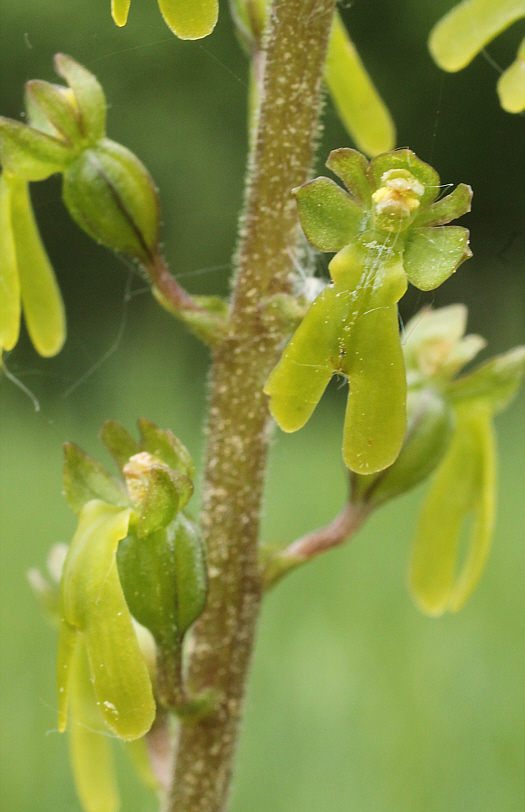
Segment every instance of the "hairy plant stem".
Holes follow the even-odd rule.
[[[274,0],[267,37],[263,87],[256,136],[250,153],[245,208],[243,214],[228,338],[215,347],[212,373],[202,523],[208,546],[210,585],[207,608],[194,629],[194,646],[189,667],[189,683],[191,692],[212,688],[221,699],[214,714],[197,722],[181,722],[169,812],[223,812],[226,808],[234,755],[262,590],[258,553],[259,526],[268,441],[268,413],[262,387],[277,359],[283,338],[282,321],[261,316],[267,296],[291,290],[292,256],[297,241],[297,217],[291,189],[305,182],[309,177],[317,134],[321,99],[321,81],[335,0]]]

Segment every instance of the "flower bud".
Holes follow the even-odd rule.
[[[72,217],[85,232],[98,242],[111,249],[128,255],[146,264],[150,263],[158,248],[160,219],[159,203],[156,188],[147,170],[134,154],[121,145],[104,138],[93,147],[84,151],[64,172],[63,193],[64,201]]]
[[[119,545],[117,560],[120,579],[129,608],[136,620],[150,630],[160,649],[168,650],[178,646],[187,630],[203,611],[207,593],[206,564],[203,539],[197,525],[181,513],[177,513],[176,518],[166,527],[141,538],[133,529]]]

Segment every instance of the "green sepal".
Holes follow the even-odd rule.
[[[368,172],[370,181],[375,189],[379,189],[383,184],[382,178],[385,172],[392,170],[405,170],[417,179],[424,187],[424,191],[420,198],[420,204],[419,211],[433,202],[438,195],[440,188],[440,178],[435,169],[423,161],[410,149],[399,149],[378,156],[371,161]]]
[[[137,525],[137,535],[142,538],[155,531],[168,525],[178,511],[185,507],[193,493],[193,483],[188,477],[182,474],[178,474],[165,467],[155,465],[150,468],[147,478],[146,495],[140,506],[140,513]]]
[[[478,403],[473,406],[469,403],[456,408],[456,430],[447,454],[438,469],[424,503],[419,520],[410,568],[410,585],[415,602],[424,613],[438,617],[445,611],[457,611],[462,607],[479,580],[489,551],[495,515],[495,448],[490,409]],[[469,515],[473,515],[466,557],[458,573],[458,556],[461,531]]]
[[[129,461],[130,457],[138,453],[140,448],[138,443],[119,421],[109,420],[104,423],[99,435],[101,440],[112,456],[121,472],[125,464]]]
[[[67,502],[72,511],[79,516],[87,503],[94,499],[99,499],[111,505],[121,508],[126,508],[132,506],[128,494],[118,481],[111,476],[102,465],[86,454],[75,444],[68,442],[64,446],[63,492]]]
[[[96,241],[111,249],[134,257],[146,265],[150,263],[158,248],[160,221],[159,201],[154,183],[146,169],[136,156],[124,147],[107,139],[103,139],[95,146],[86,150],[64,171],[63,198],[71,216],[84,231]]]
[[[525,370],[525,347],[519,346],[482,364],[470,373],[452,382],[447,389],[447,393],[453,402],[458,404],[464,401],[475,401],[479,400],[489,405],[494,413],[504,410],[516,395]]]
[[[203,612],[206,603],[208,586],[206,552],[205,542],[198,525],[181,513],[179,517],[179,530],[176,538],[175,551],[175,563],[177,578],[178,602],[178,626],[180,633],[184,634]]]
[[[507,112],[517,114],[522,113],[525,109],[525,38],[521,43],[515,60],[502,74],[499,78],[497,85],[497,90],[501,106]]]
[[[68,741],[70,758],[76,790],[84,812],[118,812],[120,803],[110,738],[107,733],[103,718],[98,706],[91,678],[84,641],[80,641],[74,652],[71,665],[70,710],[72,722],[69,729]]]
[[[111,0],[111,12],[114,22],[120,27],[124,26],[127,21],[130,5],[131,0]]]
[[[462,262],[473,255],[469,247],[469,233],[467,229],[457,226],[445,226],[428,228],[415,228],[411,230],[406,239],[403,260],[404,267],[409,280],[412,284],[421,290],[427,291],[435,289],[453,274]]]
[[[179,513],[169,526],[140,539],[133,528],[119,546],[117,557],[119,573],[129,608],[136,620],[149,630],[159,646],[166,650],[180,644],[185,633],[201,613],[205,605],[207,593],[207,581],[205,551],[202,536],[196,524]]]
[[[21,179],[28,181],[38,181],[43,180],[56,173],[62,172],[65,168],[74,158],[75,154],[72,148],[59,139],[19,122],[0,116],[0,162],[5,171]]]
[[[473,193],[469,185],[461,183],[448,195],[433,203],[422,211],[420,215],[416,215],[414,222],[414,227],[433,226],[438,226],[446,224],[458,218],[471,211],[471,204]]]
[[[33,122],[35,118],[35,108],[39,110],[41,115],[48,121],[52,132],[58,133],[68,144],[74,146],[82,140],[82,134],[78,111],[72,103],[65,88],[40,80],[31,80],[25,85],[26,103],[26,109],[33,111]]]
[[[212,32],[218,19],[218,0],[158,0],[160,9],[165,21],[174,34],[180,38],[192,40],[203,38]]]
[[[21,309],[21,296],[11,211],[11,187],[4,173],[0,173],[0,288],[2,292],[0,299],[0,350],[11,350],[17,343],[20,329]]]
[[[10,189],[10,198],[11,220],[22,303],[26,325],[32,342],[38,353],[44,357],[54,356],[62,349],[66,336],[66,330],[64,306],[58,285],[52,268],[41,240],[33,213],[27,182],[16,177],[9,177],[8,182]]]
[[[324,77],[340,119],[358,148],[369,155],[375,155],[392,149],[395,145],[395,128],[389,112],[377,91],[360,58],[354,45],[350,39],[340,15],[335,13],[325,66]]]
[[[106,124],[106,102],[104,92],[100,84],[94,75],[84,67],[67,55],[59,53],[54,56],[54,68],[60,76],[66,80],[74,95],[80,118],[80,127],[83,135],[87,142],[93,144],[104,137]]]
[[[365,503],[374,509],[382,504],[407,492],[425,480],[437,466],[445,454],[452,435],[454,424],[454,414],[446,400],[432,389],[418,389],[407,393],[407,430],[400,453],[393,465],[381,472],[370,476],[360,476],[355,474],[351,477],[352,501],[356,503]]]
[[[498,34],[517,20],[524,16],[523,0],[464,0],[449,11],[436,25],[432,30],[429,41],[429,47],[432,57],[441,68],[450,72],[461,70]]]
[[[363,213],[355,201],[333,181],[324,177],[319,177],[293,190],[297,200],[301,225],[308,240],[313,246],[324,252],[339,251],[347,245],[354,241],[363,223]]]
[[[369,163],[363,154],[353,149],[347,148],[342,148],[331,151],[325,165],[329,169],[343,181],[351,194],[360,205],[366,208],[370,208],[372,204],[372,191],[368,175]]]
[[[165,431],[161,429],[152,422],[144,418],[139,418],[138,425],[140,436],[140,450],[145,451],[158,458],[174,471],[180,472],[191,480],[195,478],[195,465],[189,452],[179,439],[169,429]]]
[[[120,739],[131,740],[143,735],[151,728],[156,712],[148,669],[140,648],[118,576],[116,557],[119,541],[127,536],[131,511],[108,505],[99,500],[92,500],[83,507],[64,567],[60,590],[61,618],[57,672],[59,707],[59,729],[63,732],[67,723],[68,698],[71,688],[71,669],[77,646],[86,645],[92,681],[98,704],[106,724]]]

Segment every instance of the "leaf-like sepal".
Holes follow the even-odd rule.
[[[414,219],[414,227],[433,226],[438,226],[446,224],[462,216],[471,211],[472,190],[469,185],[461,183],[448,195],[433,203]]]
[[[195,478],[195,465],[189,452],[179,439],[170,430],[164,431],[146,418],[139,418],[138,425],[140,436],[140,449],[158,458],[170,468],[187,476],[191,481]]]
[[[295,195],[297,200],[301,225],[308,240],[312,245],[322,251],[339,251],[356,239],[363,222],[363,215],[361,209],[343,189],[328,178],[320,177],[307,183],[295,190]]]
[[[82,65],[78,63],[69,56],[60,53],[55,55],[54,60],[55,69],[60,76],[65,79],[73,92],[80,119],[81,132],[88,143],[94,143],[101,139],[105,136],[106,117],[106,102],[104,92],[96,77]]]
[[[469,245],[469,233],[467,229],[457,226],[443,226],[445,227],[421,228],[413,229],[408,236],[406,241],[403,259],[403,264],[409,280],[415,287],[425,291],[432,290],[438,287],[456,271],[460,264],[472,255]]]
[[[63,490],[67,502],[72,511],[79,515],[87,503],[94,499],[102,500],[110,505],[125,508],[130,506],[129,496],[119,482],[112,477],[101,464],[83,452],[79,447],[72,443],[65,443],[64,451]]]
[[[140,448],[138,443],[119,421],[109,420],[104,423],[100,433],[100,438],[112,456],[121,472],[124,466],[134,454],[139,453]]]
[[[501,411],[506,408],[515,396],[522,380],[525,369],[525,347],[519,346],[508,352],[491,359],[475,369],[471,373],[459,378],[450,384],[447,391],[452,400],[456,402],[481,400],[490,405],[494,413]]]
[[[43,180],[58,172],[62,172],[67,165],[74,159],[75,154],[71,147],[59,139],[21,123],[4,117],[0,117],[0,162],[3,168],[12,175],[27,181],[36,181]]]

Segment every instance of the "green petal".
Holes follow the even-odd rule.
[[[111,0],[111,12],[114,22],[120,27],[124,26],[127,21],[130,5],[130,0]]]
[[[382,177],[386,171],[403,169],[411,173],[415,178],[421,182],[425,189],[423,194],[420,198],[420,211],[434,201],[440,190],[440,179],[438,173],[428,164],[419,159],[415,153],[409,149],[399,149],[376,157],[370,162],[369,175],[376,189],[380,188],[383,184]]]
[[[44,81],[32,80],[26,84],[26,107],[32,111],[39,109],[51,126],[51,132],[55,132],[70,143],[74,144],[82,139],[82,134],[78,112],[68,97],[68,90]]]
[[[125,742],[125,749],[136,773],[142,783],[148,788],[155,791],[159,791],[159,782],[153,771],[145,738],[141,738],[130,742]]]
[[[118,812],[120,803],[114,768],[110,741],[97,702],[90,676],[85,647],[83,641],[76,649],[73,658],[71,672],[69,747],[72,767],[77,794],[85,812]]]
[[[95,691],[100,709],[107,725],[120,738],[131,740],[142,736],[150,729],[155,717],[155,707],[149,674],[138,644],[130,613],[124,598],[117,571],[116,554],[119,541],[126,537],[131,511],[110,506],[99,500],[93,500],[83,507],[65,565],[61,585],[61,603],[64,620],[83,633]]]
[[[138,453],[140,449],[137,442],[120,422],[112,420],[108,420],[104,424],[100,433],[100,438],[113,457],[120,471],[129,460],[130,457]]]
[[[63,492],[67,502],[72,511],[79,515],[86,504],[94,499],[101,499],[107,503],[122,508],[130,507],[129,496],[120,483],[108,473],[100,463],[86,454],[77,445],[67,442],[64,447]]]
[[[309,242],[320,251],[329,252],[337,252],[353,241],[357,235],[363,219],[362,211],[352,198],[332,180],[324,177],[319,177],[307,183],[295,190],[299,210],[299,214],[302,228]]]
[[[425,501],[419,520],[411,564],[410,580],[413,596],[420,609],[430,615],[440,615],[448,609],[457,609],[465,601],[477,582],[487,555],[492,529],[494,509],[493,495],[494,477],[494,453],[489,409],[466,408],[457,410],[457,428],[449,450],[438,470]],[[467,558],[460,576],[456,574],[460,533],[466,518],[474,511],[474,525],[470,540]]]
[[[367,160],[364,155],[355,150],[348,148],[342,148],[331,151],[325,165],[343,181],[352,195],[360,205],[366,208],[370,208],[372,201],[372,191],[367,174],[369,165]]]
[[[10,350],[16,345],[19,335],[21,310],[20,289],[11,214],[11,197],[10,186],[3,173],[0,176],[0,350]]]
[[[431,226],[437,226],[445,224],[460,217],[471,210],[472,191],[471,187],[465,184],[459,184],[452,193],[432,204],[414,219],[414,227]]]
[[[153,465],[147,476],[147,487],[146,494],[140,509],[140,516],[137,526],[137,533],[139,537],[143,537],[161,528],[165,527],[172,521],[176,512],[185,506],[193,494],[193,484],[189,478],[159,465]]]
[[[397,305],[384,306],[378,305],[362,315],[353,328],[346,350],[343,369],[349,377],[350,388],[344,425],[343,456],[345,463],[351,470],[361,474],[370,474],[388,467],[395,461],[401,448],[406,430],[406,375],[399,334]]]
[[[0,116],[0,162],[2,166],[9,174],[28,181],[37,181],[45,179],[56,173],[61,172],[75,156],[70,146],[59,139],[21,123]]]
[[[62,616],[60,620],[59,629],[58,649],[57,660],[57,684],[58,706],[58,728],[61,733],[66,730],[71,683],[71,669],[76,649],[79,643],[79,633],[77,628],[71,624]]]
[[[348,306],[347,297],[338,295],[334,286],[328,286],[319,295],[312,304],[305,317],[286,348],[280,361],[271,374],[264,388],[264,393],[270,396],[269,408],[278,425],[286,432],[293,432],[304,426],[313,412],[332,376],[339,365],[340,343],[339,338],[342,328],[342,321]]]
[[[340,118],[352,139],[360,150],[371,156],[391,150],[395,145],[395,128],[389,112],[373,84],[348,34],[339,14],[335,13],[325,68],[325,79],[330,91],[331,96]]]
[[[54,60],[55,69],[60,76],[65,79],[73,92],[79,112],[82,131],[88,143],[94,143],[105,136],[106,120],[106,103],[104,91],[94,75],[84,67],[67,55],[59,53],[55,55]]]
[[[139,418],[138,423],[140,438],[140,448],[158,458],[170,468],[183,474],[193,481],[195,475],[195,465],[189,452],[180,440],[169,429],[165,431],[161,429],[152,422],[144,418]]]
[[[161,12],[167,24],[176,36],[180,38],[193,40],[205,37],[213,31],[218,18],[218,0],[158,0]]]
[[[525,347],[520,346],[504,354],[491,359],[474,370],[469,374],[458,379],[448,386],[447,393],[455,403],[467,400],[481,400],[489,406],[493,412],[499,412],[506,408],[515,396],[521,383],[525,368]]]
[[[26,325],[33,344],[41,356],[48,357],[57,354],[65,343],[66,331],[64,307],[58,286],[50,263],[41,241],[33,214],[27,182],[12,178],[10,182],[11,190],[11,207],[13,230],[19,274],[22,301]]]
[[[430,52],[438,65],[446,71],[455,72],[465,67],[490,41],[511,24],[525,15],[523,0],[463,0],[439,21],[431,32],[429,43]]]
[[[497,90],[501,105],[503,109],[510,113],[522,113],[525,109],[525,38],[521,44],[516,59],[511,65],[500,77],[497,84]]]
[[[404,267],[410,282],[418,288],[425,291],[435,289],[453,274],[462,262],[472,256],[469,246],[469,233],[467,229],[455,226],[444,226],[446,227],[420,228],[412,230],[407,238],[403,258]]]

